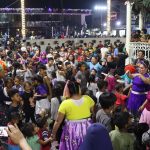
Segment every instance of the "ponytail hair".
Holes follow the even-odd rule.
[[[79,83],[71,81],[68,82],[68,87],[70,95],[71,96],[75,95],[80,93],[80,87]]]
[[[64,97],[69,98],[73,96],[73,95],[80,94],[80,87],[79,83],[72,81],[70,81],[68,80],[65,86],[63,95]]]

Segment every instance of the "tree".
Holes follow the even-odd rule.
[[[143,22],[147,22],[150,18],[150,0],[129,0],[133,2],[133,5],[132,10],[134,14],[134,15],[138,16],[139,14],[139,19],[141,23],[141,19],[142,21]],[[139,27],[140,25],[140,24],[139,22]]]
[[[145,8],[150,9],[150,0],[143,0],[143,4]]]
[[[142,10],[145,16],[147,15],[150,15],[150,0],[130,0],[134,3],[133,6],[132,10],[135,15],[139,15],[139,14]]]
[[[132,10],[132,11],[134,14],[134,15],[138,16],[142,10],[144,13],[144,14],[146,17],[150,15],[150,0],[124,0],[124,2],[129,1],[132,3],[133,3]]]

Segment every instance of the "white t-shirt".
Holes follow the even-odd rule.
[[[21,51],[23,52],[27,52],[26,47],[22,46],[24,47],[21,47]]]
[[[52,120],[56,120],[58,111],[60,104],[60,103],[57,97],[55,97],[51,99],[51,118]],[[61,97],[61,100],[63,100],[63,97]]]
[[[32,80],[33,75],[31,71],[32,70],[27,69],[27,70],[24,75],[24,81],[28,81],[31,82]]]
[[[102,96],[100,95],[104,93],[100,91],[99,90],[96,94],[97,102],[98,105],[99,103],[99,97]]]
[[[17,69],[16,71],[16,75],[20,77],[24,77],[25,73],[25,71],[20,69]],[[14,71],[13,70],[13,72],[14,72]]]
[[[93,91],[93,95],[96,96],[96,92],[98,91],[97,83],[90,83],[90,85],[87,85],[87,88],[92,91]]]
[[[101,59],[104,59],[107,52],[108,52],[108,48],[103,47],[102,49],[101,47],[101,57],[102,55]]]
[[[65,83],[66,80],[64,76],[59,74],[58,70],[56,73],[57,79],[57,81],[64,81]]]
[[[47,75],[50,79],[51,78],[51,74],[55,69],[54,65],[50,66],[47,64],[46,65],[47,71],[46,69],[47,73]]]

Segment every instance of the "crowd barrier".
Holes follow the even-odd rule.
[[[47,45],[48,45],[49,42],[51,46],[54,47],[55,47],[55,41],[59,41],[58,42],[60,46],[61,44],[66,42],[67,41],[75,41],[73,42],[78,43],[82,41],[82,42],[87,43],[94,41],[96,46],[97,44],[98,46],[99,41],[102,41],[103,43],[108,42],[113,43],[117,40],[119,40],[124,43],[125,43],[125,38],[117,38],[113,37],[115,38],[74,38],[58,39],[43,39],[27,40],[25,42],[26,44],[30,44],[28,43],[32,44],[36,42],[39,46],[40,45],[42,50],[45,50]]]
[[[132,61],[137,58],[137,53],[140,49],[141,50],[145,52],[145,58],[148,60],[150,60],[150,44],[146,43],[138,42],[131,42],[130,45],[129,55],[130,61]]]

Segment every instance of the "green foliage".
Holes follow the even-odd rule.
[[[133,4],[132,10],[135,16],[136,14],[136,16],[139,15],[140,12],[142,7],[137,6],[139,5]]]
[[[135,15],[137,15],[141,12],[139,11],[143,11],[143,13],[147,15],[150,13],[150,0],[132,0],[132,2],[134,2],[132,10]]]
[[[143,6],[146,8],[150,9],[150,0],[143,0]]]
[[[143,0],[134,0],[134,4],[139,7],[143,7]]]

